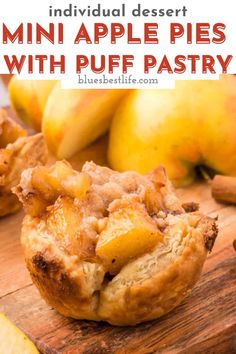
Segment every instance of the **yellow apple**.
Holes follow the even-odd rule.
[[[56,83],[56,81],[44,80],[18,80],[15,75],[11,80],[9,84],[9,93],[11,102],[13,107],[16,111],[18,115],[24,122],[30,126],[32,126],[35,130],[40,131],[41,127],[42,118],[45,106],[49,96],[52,90]]]
[[[232,75],[221,75],[220,80],[212,81],[177,81],[175,89],[145,90],[132,91],[118,111],[113,121],[110,134],[108,157],[111,167],[119,171],[128,170],[135,170],[144,174],[159,164],[164,165],[171,180],[177,185],[183,185],[192,182],[196,176],[196,166],[205,166],[221,174],[236,175],[236,77]]]
[[[58,159],[69,158],[87,146],[108,130],[115,111],[122,98],[126,94],[127,90],[109,90],[95,89],[91,90],[85,89],[62,89],[59,82],[51,93],[44,111],[42,130],[49,149]]]

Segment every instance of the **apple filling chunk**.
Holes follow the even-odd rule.
[[[100,234],[98,240],[96,248],[96,253],[109,273],[113,275],[118,273],[120,269],[132,259],[141,255],[153,249],[162,239],[162,233],[158,229],[154,221],[148,214],[141,204],[137,203],[114,211],[110,213],[106,226]]]

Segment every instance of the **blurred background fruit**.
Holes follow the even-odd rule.
[[[8,91],[8,83],[11,77],[12,76],[8,75],[1,74],[0,77],[0,108],[3,107],[9,106]]]
[[[187,185],[196,178],[196,167],[202,166],[222,174],[236,175],[236,77],[232,75],[222,75],[219,81],[177,81],[175,90],[138,90],[131,92],[119,109],[114,119],[111,127],[108,156],[109,162],[112,168],[121,171],[133,169],[144,174],[159,164],[164,165],[171,180],[177,185]]]
[[[60,82],[40,81],[19,81],[14,77],[10,83],[10,95],[12,103],[21,119],[36,129],[41,127],[48,146],[53,155],[58,159],[71,158],[76,161],[76,156],[81,153],[93,160],[107,161],[101,153],[106,152],[106,144],[97,143],[97,139],[101,137],[110,129],[110,134],[108,152],[108,161],[112,168],[120,171],[132,169],[144,174],[159,164],[164,165],[172,181],[177,185],[186,185],[192,182],[196,177],[196,171],[206,171],[211,174],[218,173],[230,175],[236,175],[236,77],[232,75],[222,75],[220,80],[208,81],[176,81],[176,89],[142,90],[61,89]]]
[[[61,89],[59,82],[52,92],[48,100],[43,117],[42,130],[50,151],[59,159],[72,157],[77,152],[84,148],[101,136],[109,129],[114,112],[121,101],[126,92],[123,90],[106,90],[96,89],[92,90],[84,89],[72,89],[74,90]]]
[[[45,139],[49,149],[57,159],[69,158],[81,150],[88,146],[98,138],[108,131],[114,114],[117,107],[128,90],[110,89],[106,90],[100,89],[61,89],[61,82],[51,81],[20,81],[14,76],[11,80],[9,86],[9,92],[12,105],[20,118],[27,124],[37,130],[42,130]]]
[[[37,131],[41,131],[41,127],[42,119],[45,107],[50,94],[56,83],[56,81],[42,80],[43,81],[29,80],[18,80],[15,75],[11,80],[9,84],[9,93],[11,102],[13,107],[17,113],[20,118],[27,124],[32,127]]]

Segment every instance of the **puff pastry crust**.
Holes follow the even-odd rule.
[[[38,167],[25,171],[15,192],[24,206],[27,214],[24,220],[21,239],[25,254],[28,269],[43,298],[63,315],[78,319],[103,320],[115,325],[134,325],[141,322],[151,320],[163,315],[175,307],[187,296],[198,279],[208,252],[212,249],[217,233],[216,221],[201,214],[194,203],[183,206],[176,196],[164,170],[161,166],[144,176],[132,171],[119,173],[87,161],[80,173],[75,171],[65,162],[58,162],[50,168]],[[115,232],[121,243],[114,243],[108,251],[107,258],[116,248],[117,254],[111,263],[104,261],[101,237],[106,237],[105,242],[113,241]],[[157,231],[156,243],[147,248],[147,239],[140,238],[139,227],[144,231],[143,237],[148,237],[152,240]],[[131,217],[133,224],[124,238],[122,233],[130,224],[126,218],[138,211],[138,218]],[[115,218],[118,213],[120,218],[117,226],[108,234],[111,218]],[[123,248],[122,255],[119,249],[129,240],[129,247]],[[136,247],[135,241],[141,242],[142,247]],[[120,215],[126,211],[124,222]],[[113,268],[113,262],[117,261],[119,265]],[[131,256],[125,258],[126,253]]]
[[[23,170],[46,162],[47,156],[47,150],[41,133],[33,136],[27,136],[27,132],[18,124],[10,118],[4,110],[0,110],[0,217],[17,211],[21,206],[17,197],[12,193],[11,189],[19,183],[21,174]]]

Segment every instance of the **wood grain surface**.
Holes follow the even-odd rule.
[[[42,353],[85,354],[115,353],[119,354],[140,353],[232,353],[236,353],[236,253],[233,247],[233,242],[236,237],[236,207],[216,203],[210,196],[210,184],[204,183],[195,185],[185,189],[179,189],[177,192],[184,202],[193,200],[201,203],[201,210],[211,216],[219,216],[219,235],[213,251],[209,256],[205,264],[203,273],[200,280],[188,298],[173,311],[160,319],[131,328],[121,328],[113,327],[105,323],[98,323],[86,321],[78,321],[64,318],[46,304],[41,298],[37,290],[33,285],[25,267],[19,240],[23,212],[0,220],[0,311],[4,312],[17,325],[31,337]]]

